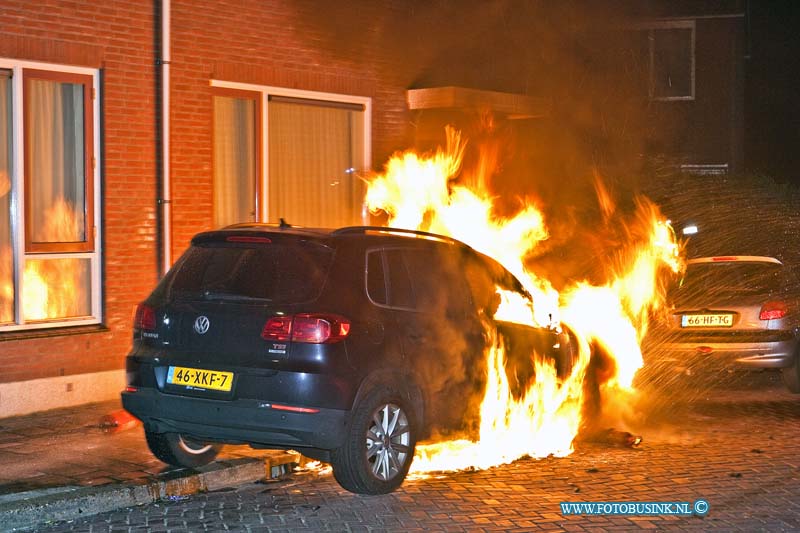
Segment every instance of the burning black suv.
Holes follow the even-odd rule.
[[[213,461],[222,443],[247,444],[255,448],[292,449],[332,464],[334,476],[343,487],[356,493],[377,494],[390,492],[402,484],[413,458],[416,442],[432,435],[476,434],[478,408],[486,378],[487,326],[504,337],[509,361],[508,375],[521,387],[520,376],[530,380],[532,351],[553,358],[562,366],[571,360],[569,336],[552,329],[497,322],[491,318],[498,305],[497,287],[527,295],[518,281],[498,263],[458,241],[429,233],[378,227],[352,227],[324,230],[262,224],[243,224],[196,235],[187,250],[144,302],[136,308],[132,349],[126,361],[128,385],[122,395],[123,407],[143,421],[148,446],[157,458],[173,466],[196,467]]]

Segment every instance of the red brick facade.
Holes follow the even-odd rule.
[[[99,68],[101,73],[101,171],[103,236],[103,326],[0,334],[0,384],[121,369],[130,344],[133,307],[152,289],[159,277],[159,215],[158,76],[160,2],[109,0],[102,2],[51,0],[5,0],[0,7],[0,58]],[[171,12],[171,130],[172,260],[180,254],[194,233],[212,227],[211,134],[211,79],[361,96],[372,98],[372,160],[377,166],[409,138],[405,91],[408,81],[381,55],[380,35],[367,29],[370,18],[380,18],[377,12],[362,11],[363,20],[349,22],[366,32],[363,44],[334,53],[329,51],[334,38],[315,25],[304,24],[304,16],[314,17],[316,3],[206,0],[173,0]],[[386,5],[368,9],[389,10]]]
[[[211,120],[212,106],[210,79],[368,97],[373,98],[373,161],[380,162],[396,149],[404,147],[407,124],[405,96],[408,80],[391,82],[385,72],[389,65],[380,55],[379,40],[373,39],[344,56],[326,48],[334,41],[319,28],[303,22],[313,14],[306,12],[320,3],[309,2],[239,2],[235,9],[230,9],[231,2],[211,2],[184,0],[172,3],[172,136],[172,205],[174,218],[173,253],[179,253],[198,229],[210,227],[212,222],[211,163]],[[370,19],[378,17],[378,13],[361,12],[362,21],[352,21],[353,27],[368,28]]]
[[[67,330],[37,330],[29,335],[17,332],[6,334],[0,345],[0,383],[117,369],[122,367],[125,353],[130,345],[132,308],[156,282],[156,149],[153,132],[155,128],[154,8],[140,2],[32,2],[9,0],[0,7],[0,57],[97,68],[101,69],[102,161],[104,280],[103,284],[104,324],[108,329],[89,328],[82,334]]]

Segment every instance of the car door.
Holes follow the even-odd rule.
[[[401,272],[392,279],[402,284],[403,272],[409,277],[412,295],[408,304],[414,308],[404,312],[398,321],[407,360],[429,393],[430,400],[428,412],[441,429],[456,428],[464,429],[465,415],[472,406],[472,397],[482,391],[485,372],[483,335],[477,320],[469,289],[465,283],[458,248],[444,246],[414,247],[401,250],[402,265],[396,257],[394,263]]]

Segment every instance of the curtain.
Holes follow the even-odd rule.
[[[268,107],[269,138],[268,142],[269,158],[268,199],[270,222],[277,222],[281,217],[291,224],[315,227],[337,227],[362,223],[361,213],[364,191],[363,182],[356,176],[355,167],[360,166],[362,158],[358,155],[363,148],[363,112],[331,106],[271,101]]]
[[[14,295],[13,258],[11,244],[10,219],[11,173],[10,159],[11,151],[11,81],[7,71],[0,70],[0,323],[14,322]]]
[[[31,79],[26,107],[28,115],[27,133],[29,143],[27,148],[29,192],[32,196],[31,211],[27,215],[31,223],[31,238],[33,242],[80,242],[86,239],[84,218],[85,198],[83,99],[83,85]]]
[[[27,192],[31,197],[26,207],[31,241],[39,243],[61,243],[86,241],[85,216],[86,207],[83,84],[29,78],[27,82],[26,104],[26,172]],[[36,259],[25,259],[21,292],[22,319],[32,321],[89,316],[91,312],[89,259],[74,258],[54,259],[43,256]]]
[[[218,227],[240,222],[255,221],[255,198],[257,170],[256,165],[256,153],[255,102],[249,99],[220,96],[214,96],[214,134],[213,157],[214,199],[214,225]]]

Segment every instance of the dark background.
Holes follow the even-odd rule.
[[[800,106],[798,102],[800,95],[800,8],[800,2],[789,0],[750,0],[748,4],[749,40],[749,52],[746,58],[745,115],[745,164],[748,171],[767,174],[780,182],[790,182],[800,187]]]

